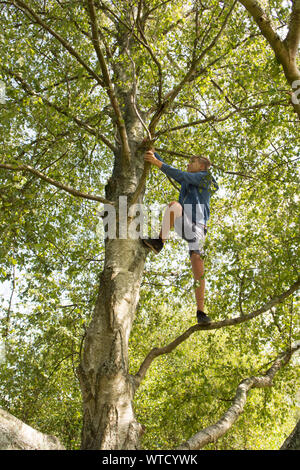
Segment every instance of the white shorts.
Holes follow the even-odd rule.
[[[188,242],[190,257],[192,252],[196,252],[202,256],[204,256],[204,245],[206,233],[207,232],[206,227],[202,224],[197,224],[190,219],[183,210],[183,215],[175,219],[174,224],[174,228],[177,234],[186,241]]]

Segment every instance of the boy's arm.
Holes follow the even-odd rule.
[[[203,171],[194,173],[190,172],[182,171],[169,165],[165,163],[160,166],[161,171],[178,182],[181,183],[185,182],[185,183],[194,185],[199,186],[199,185],[205,187],[207,184],[207,179],[208,171]]]
[[[200,187],[206,188],[210,186],[210,177],[208,171],[202,171],[193,173],[179,170],[165,163],[161,157],[157,153],[152,151],[148,151],[145,156],[145,160],[152,164],[156,166],[163,172],[168,176],[180,183],[186,182],[187,184],[191,184]]]
[[[157,152],[153,152],[153,150],[151,150],[146,152],[144,159],[151,164],[157,166],[161,170],[163,165],[167,165]],[[181,181],[177,179],[177,177],[176,176],[172,176],[173,179],[180,183]]]
[[[155,157],[163,163],[165,163],[163,159],[158,153],[154,151],[154,153]]]

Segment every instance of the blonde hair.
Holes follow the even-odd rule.
[[[197,156],[197,157],[199,161],[199,162],[204,163],[205,163],[205,167],[207,171],[211,166],[211,160],[210,162],[209,158],[201,156]]]

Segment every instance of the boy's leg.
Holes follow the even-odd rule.
[[[197,252],[192,252],[190,257],[191,261],[194,278],[196,287],[195,290],[195,294],[197,305],[197,310],[201,310],[203,313],[204,309],[205,284],[204,273],[204,261],[200,254],[196,253]]]
[[[169,203],[164,213],[163,218],[161,230],[159,236],[162,240],[164,243],[168,236],[169,232],[172,227],[174,226],[174,222],[176,218],[181,216],[182,214],[182,207],[180,203],[176,201],[171,201],[173,202]]]
[[[206,229],[204,227],[203,231],[196,230],[196,235],[198,235],[198,239],[195,247],[193,243],[189,243],[189,248],[190,256],[194,278],[195,295],[197,304],[197,322],[200,324],[206,324],[212,321],[210,317],[204,312],[205,281],[204,276],[204,252],[203,247],[206,233]]]
[[[162,227],[160,231],[159,238],[146,238],[142,239],[143,244],[145,245],[157,254],[162,250],[165,241],[168,237],[169,231],[174,226],[175,218],[182,216],[182,206],[177,201],[172,201],[168,206],[163,216]]]

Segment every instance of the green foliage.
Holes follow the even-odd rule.
[[[172,449],[200,430],[216,422],[229,407],[234,396],[238,385],[244,378],[254,375],[261,375],[268,369],[267,364],[274,359],[274,353],[269,343],[279,337],[276,325],[270,319],[268,328],[258,319],[249,324],[226,330],[199,333],[191,337],[171,354],[155,360],[136,396],[136,410],[139,420],[146,426],[143,441],[143,449]],[[223,449],[279,449],[285,437],[293,427],[296,417],[297,401],[294,388],[299,378],[299,371],[294,363],[277,376],[272,389],[252,390],[249,394],[244,413],[227,434],[215,443],[205,447],[212,450]],[[189,312],[195,308],[190,300],[190,309],[180,309],[172,297],[153,305],[144,289],[143,294],[143,309],[139,309],[131,341],[132,372],[135,372],[145,356],[153,347],[167,344],[192,323]]]
[[[166,162],[185,170],[187,154],[204,154],[210,158],[221,189],[212,199],[210,223],[206,246],[206,309],[214,320],[250,313],[294,283],[299,271],[299,199],[296,195],[299,184],[299,132],[288,99],[286,81],[273,53],[243,8],[238,3],[217,42],[209,49],[226,17],[229,2],[194,2],[148,0],[144,32],[152,53],[146,46],[135,22],[135,40],[131,50],[138,79],[137,105],[144,114],[184,78],[193,58],[208,50],[159,123],[156,144]],[[81,400],[76,372],[83,339],[96,299],[99,275],[104,262],[104,242],[97,237],[98,216],[96,203],[74,198],[28,173],[19,173],[0,168],[0,228],[1,334],[6,347],[6,359],[0,370],[0,405],[38,430],[59,436],[67,448],[74,449],[80,446]],[[0,37],[0,79],[6,84],[6,105],[0,104],[0,163],[29,164],[55,179],[87,193],[102,194],[114,163],[112,153],[97,136],[97,130],[114,144],[116,131],[112,110],[106,93],[61,43],[10,2],[1,5],[3,27]],[[139,419],[146,427],[143,448],[167,449],[175,446],[202,428],[215,422],[227,409],[239,382],[246,377],[265,372],[268,363],[299,336],[299,301],[294,295],[260,317],[239,327],[195,334],[172,353],[154,361],[136,396],[135,407]],[[147,259],[139,304],[130,342],[131,373],[136,373],[141,362],[152,347],[166,344],[195,322],[196,311],[192,275],[185,242],[173,237],[158,258],[151,253]],[[208,448],[215,449],[277,449],[292,429],[297,408],[295,389],[299,380],[296,360],[277,375],[272,390],[251,390],[244,413],[228,434]],[[88,66],[102,75],[90,37],[90,22],[83,2],[32,2],[27,2],[53,30],[57,31],[73,47]],[[110,14],[99,8],[97,13],[101,27],[103,49],[110,73],[116,86],[128,90],[134,78],[125,80],[116,68],[130,69],[131,65],[122,40],[140,2],[107,2]],[[145,204],[166,204],[179,196],[164,175],[155,169],[147,181]],[[290,9],[287,2],[273,1],[265,2],[279,34],[288,21]],[[116,26],[112,13],[120,19]]]

